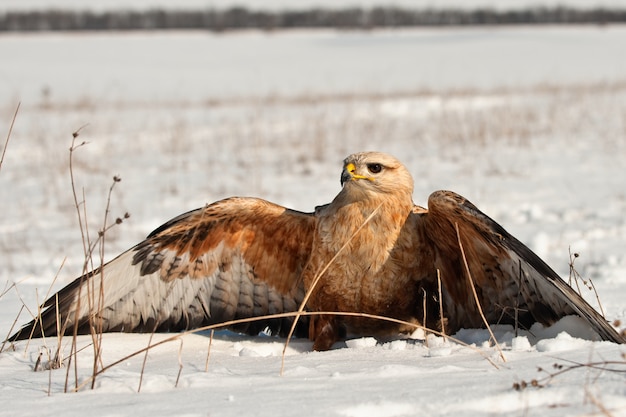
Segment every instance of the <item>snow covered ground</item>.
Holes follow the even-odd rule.
[[[122,177],[111,198],[111,219],[128,212],[132,217],[107,232],[106,255],[109,259],[173,216],[229,195],[256,195],[305,212],[330,200],[338,192],[341,159],[358,150],[382,150],[401,157],[415,177],[415,203],[425,205],[429,192],[444,188],[461,193],[528,245],[567,279],[571,252],[579,253],[575,269],[594,283],[608,319],[626,321],[626,93],[624,28],[605,28],[479,29],[358,33],[313,32],[253,33],[219,36],[198,33],[0,36],[0,138],[5,136],[18,100],[22,102],[0,175],[0,249],[0,336],[8,335],[23,302],[32,312],[47,293],[69,283],[82,270],[82,245],[71,194],[68,161],[72,132],[82,127],[78,140],[89,142],[74,153],[74,172],[79,193],[85,192],[91,237],[101,228],[107,194],[114,175]],[[66,369],[33,373],[38,356],[56,348],[56,340],[22,342],[0,354],[0,416],[57,415],[140,415],[318,415],[361,416],[446,415],[626,415],[625,347],[590,341],[574,320],[566,319],[549,329],[536,328],[516,338],[511,328],[495,327],[507,361],[503,363],[485,331],[466,329],[456,336],[474,348],[436,338],[392,341],[354,340],[329,352],[311,352],[308,340],[293,340],[286,354],[284,376],[279,375],[284,340],[219,333],[214,339],[207,369],[208,334],[187,335],[150,351],[142,373],[143,354],[126,359],[96,378],[95,389],[64,395]],[[106,366],[148,345],[149,335],[105,335],[102,364]],[[92,352],[89,338],[81,337],[76,377],[72,366],[68,383],[89,383]],[[601,366],[566,370],[574,363],[601,362]],[[596,306],[595,292],[582,288],[583,296]],[[544,388],[513,389],[535,380]],[[24,310],[15,325],[31,319]],[[153,342],[172,335],[155,335]],[[568,370],[549,379],[549,373]]]
[[[626,26],[593,27],[555,26],[538,29],[532,27],[401,30],[368,32],[324,31],[296,31],[278,34],[251,31],[227,35],[193,32],[106,33],[95,35],[80,34],[20,35],[7,34],[0,37],[0,56],[4,59],[0,68],[0,97],[32,103],[46,100],[85,106],[108,102],[199,102],[213,99],[254,97],[272,95],[330,94],[369,91],[383,92],[531,86],[541,83],[569,83],[611,81],[623,78],[626,71]]]

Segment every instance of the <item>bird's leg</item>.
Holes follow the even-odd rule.
[[[325,351],[330,349],[334,343],[340,339],[340,328],[336,316],[328,315],[321,315],[317,316],[312,316],[309,326],[309,338],[314,342],[313,349],[317,351]]]

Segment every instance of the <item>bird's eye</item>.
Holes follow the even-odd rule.
[[[374,174],[380,173],[382,170],[382,165],[377,163],[370,163],[372,164],[367,164],[367,167],[370,172]]]

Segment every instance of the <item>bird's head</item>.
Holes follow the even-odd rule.
[[[411,196],[413,191],[413,179],[406,167],[393,156],[379,152],[361,152],[350,155],[345,159],[341,176],[341,183],[345,190],[384,193],[384,194],[391,193],[397,194],[403,192]]]

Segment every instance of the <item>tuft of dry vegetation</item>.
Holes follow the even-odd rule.
[[[614,415],[613,410],[609,409],[591,389],[593,384],[602,375],[607,373],[622,374],[626,374],[626,353],[622,353],[622,360],[602,360],[596,361],[590,360],[584,363],[563,359],[553,363],[548,369],[541,367],[537,367],[537,372],[541,375],[528,381],[523,379],[513,383],[512,388],[517,391],[524,391],[528,389],[542,389],[547,387],[560,377],[566,374],[578,371],[586,371],[586,375],[584,379],[582,402],[592,404],[602,415],[610,417]]]
[[[95,238],[91,238],[90,227],[87,220],[88,209],[84,189],[78,192],[75,177],[74,161],[73,157],[75,152],[83,146],[87,145],[86,141],[77,144],[76,140],[80,134],[82,127],[72,134],[72,141],[69,151],[69,170],[71,186],[84,253],[83,276],[91,271],[103,267],[105,260],[105,245],[107,232],[130,217],[127,212],[109,223],[111,195],[116,184],[122,180],[119,176],[114,176],[107,196],[102,223],[98,230]],[[57,318],[56,343],[56,348],[52,349],[48,347],[45,335],[43,335],[44,344],[40,348],[39,354],[33,368],[34,371],[52,370],[66,367],[65,392],[69,390],[71,369],[74,371],[74,390],[78,389],[80,379],[77,361],[79,352],[86,347],[79,348],[77,341],[77,323],[74,327],[69,353],[64,353],[63,336],[66,331],[66,323]],[[102,331],[98,327],[98,320],[94,320],[91,326],[91,346],[93,350],[93,356],[91,388],[95,387],[96,377],[100,369],[104,367],[102,360]],[[99,310],[102,305],[103,295],[102,291],[96,292],[92,287],[86,287],[89,292],[89,309],[94,312]],[[11,333],[24,308],[29,309],[23,304],[9,333]],[[48,290],[44,299],[48,299],[52,286],[58,277],[57,273]],[[41,306],[35,314],[30,315],[41,321]],[[12,288],[18,289],[14,284],[3,292],[3,294]],[[25,353],[30,342],[30,337],[25,347]],[[60,267],[59,273],[63,267],[64,260]],[[98,259],[94,260],[97,253]],[[99,279],[103,279],[102,273]],[[4,351],[4,342],[2,347]]]

